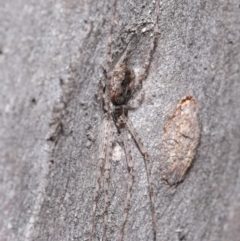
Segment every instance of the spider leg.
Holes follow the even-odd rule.
[[[100,182],[101,175],[105,159],[106,154],[106,150],[108,145],[109,138],[108,137],[108,128],[109,128],[107,120],[105,115],[104,121],[103,119],[102,131],[103,129],[102,138],[100,152],[100,154],[97,171],[97,176],[95,190],[94,198],[93,202],[92,217],[91,228],[90,232],[90,236],[89,241],[92,241],[94,229],[94,224],[96,215],[96,211],[97,203],[99,198]]]
[[[112,62],[112,38],[113,30],[115,23],[115,16],[116,10],[117,0],[114,0],[112,9],[112,13],[111,24],[108,38],[107,51],[107,64],[108,68],[109,68],[110,68],[110,66]],[[108,71],[110,70],[108,69]]]
[[[122,227],[120,231],[120,234],[119,241],[122,241],[123,239],[124,233],[124,229],[127,221],[127,217],[129,212],[130,206],[130,202],[134,180],[134,165],[132,157],[130,148],[129,147],[129,137],[128,139],[126,130],[123,130],[123,140],[124,148],[129,175],[128,182],[128,188],[126,201],[124,211],[124,219]]]
[[[156,1],[155,12],[155,17],[156,15],[154,26],[154,31],[152,39],[149,50],[147,57],[144,64],[142,72],[141,72],[136,81],[136,85],[134,85],[138,88],[136,89],[140,88],[137,86],[142,86],[142,83],[145,79],[148,73],[150,65],[157,42],[158,31],[158,27],[159,11],[159,5],[160,0],[158,0]]]
[[[104,212],[104,224],[102,240],[106,240],[106,235],[108,220],[108,216],[109,198],[109,185],[110,175],[111,165],[112,147],[112,135],[113,134],[109,133],[110,127],[110,123],[108,122],[109,123],[108,130],[108,141],[106,147],[106,154],[104,170],[104,179],[105,177],[104,184],[105,199]]]
[[[116,23],[115,20],[116,11],[117,3],[118,0],[114,0],[113,2],[112,11],[111,24],[109,32],[108,42],[107,47],[107,65],[108,67],[107,72],[109,75],[113,63],[112,54],[112,45],[113,39],[112,41],[113,30]],[[128,56],[131,51],[132,48],[130,47],[136,42],[136,38],[134,41],[134,37],[136,37],[136,34],[133,34],[127,44],[122,54],[114,65],[115,66],[124,62],[128,59]]]
[[[155,203],[154,192],[151,175],[150,166],[150,162],[148,154],[145,148],[137,134],[130,120],[128,120],[130,119],[126,120],[126,125],[136,144],[139,150],[143,157],[146,171],[147,176],[148,186],[150,196],[151,206],[152,219],[153,231],[154,241],[156,241],[156,218]]]

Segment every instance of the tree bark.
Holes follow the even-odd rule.
[[[100,81],[104,82],[103,68],[107,68],[107,45],[110,34],[113,1],[81,1],[73,0],[45,1],[1,0],[0,23],[0,79],[1,83],[0,108],[0,150],[1,155],[0,176],[0,241],[21,240],[55,241],[64,240],[88,240],[91,224],[94,192],[97,172],[103,113],[100,99]],[[205,240],[240,241],[240,72],[240,6],[238,0],[206,1],[182,1],[160,0],[157,44],[146,79],[143,84],[144,100],[139,108],[129,113],[129,117],[147,149],[150,158],[155,197],[157,224],[157,240]],[[200,135],[195,156],[191,158],[192,164],[179,184],[171,186],[163,179],[160,164],[166,156],[161,148],[161,141],[164,134],[164,128],[173,115],[177,104],[184,96],[191,96],[197,101]],[[142,70],[151,41],[152,31],[151,26],[155,19],[155,1],[122,1],[118,0],[112,37],[112,54],[115,62],[124,50],[131,34],[136,34],[138,41],[132,48],[129,64],[137,73]],[[147,179],[143,159],[132,140],[130,145],[134,162],[135,178],[127,223],[125,229],[124,240],[152,240],[151,208],[149,199]],[[110,205],[107,232],[107,240],[117,240],[122,222],[124,203],[127,195],[128,173],[124,152],[121,146],[114,142],[109,192]],[[94,229],[94,240],[100,240],[102,233],[104,210],[104,193],[101,185]],[[104,179],[104,174],[101,178],[101,184]]]

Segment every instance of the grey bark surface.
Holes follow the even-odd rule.
[[[0,7],[0,197],[0,241],[42,240],[88,240],[91,223],[91,217],[101,134],[102,112],[99,96],[99,83],[103,78],[102,66],[106,67],[107,51],[112,5],[111,1],[84,1],[70,0],[46,1],[0,0]],[[194,241],[205,240],[240,241],[240,19],[240,6],[238,0],[206,1],[184,1],[160,0],[159,31],[157,45],[146,80],[143,85],[145,93],[143,104],[137,109],[129,113],[129,117],[146,147],[150,156],[155,194],[157,222],[157,240],[189,240]],[[161,156],[160,142],[164,126],[179,100],[185,95],[193,95],[199,106],[200,139],[195,158],[183,181],[177,186],[169,186],[161,177],[159,163]],[[139,38],[138,46],[132,51],[131,66],[140,71],[150,43],[150,35],[140,34],[146,24],[153,21],[155,1],[118,1],[117,5],[116,22],[113,35],[113,52],[116,57],[126,45],[129,33],[136,32]],[[125,230],[124,240],[152,240],[151,214],[146,175],[142,158],[132,142],[132,152],[135,164],[135,181],[132,194],[130,210]],[[107,234],[107,240],[117,240],[122,221],[123,209],[127,187],[127,168],[123,150],[117,144],[113,151],[110,191],[109,224]],[[102,231],[103,205],[104,192],[101,192],[96,219],[94,240],[100,240]]]

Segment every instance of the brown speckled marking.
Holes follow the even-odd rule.
[[[198,118],[198,105],[195,99],[191,96],[184,96],[178,103],[175,109],[174,113],[169,119],[164,128],[164,133],[161,140],[161,149],[163,153],[160,160],[161,168],[161,174],[163,179],[167,181],[168,184],[173,185],[178,183],[182,181],[187,170],[190,166],[195,155],[197,145],[198,145],[200,133]]]

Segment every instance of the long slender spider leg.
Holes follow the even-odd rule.
[[[158,0],[156,1],[155,12],[156,17],[155,19],[154,28],[154,32],[150,46],[148,54],[143,67],[143,70],[138,77],[136,81],[136,85],[138,89],[138,86],[142,86],[142,83],[145,79],[148,73],[150,65],[154,51],[156,46],[158,33],[158,28],[159,10],[160,0]]]
[[[123,239],[124,233],[124,229],[127,221],[127,217],[129,212],[130,206],[130,202],[134,180],[134,165],[132,157],[130,148],[129,147],[129,137],[128,139],[126,130],[123,130],[123,140],[124,148],[129,175],[128,182],[128,187],[127,196],[125,204],[124,213],[124,219],[122,227],[120,231],[120,234],[119,241],[122,241]]]
[[[152,220],[154,241],[156,241],[156,220],[155,201],[154,192],[151,175],[150,166],[150,162],[148,154],[145,148],[137,134],[130,120],[126,120],[126,125],[136,144],[139,150],[142,155],[144,160],[147,177],[151,204]]]
[[[113,134],[109,133],[110,127],[109,125],[108,132],[108,140],[109,138],[106,148],[106,154],[104,170],[104,179],[105,177],[104,184],[105,199],[104,212],[104,224],[102,240],[106,240],[106,235],[108,220],[108,216],[109,198],[109,185],[110,175],[111,165],[112,147],[112,135]]]
[[[113,31],[115,20],[115,16],[116,10],[117,0],[114,0],[112,9],[112,13],[111,24],[108,38],[108,42],[107,47],[108,45],[107,54],[107,65],[109,69],[110,65],[112,62],[112,55],[111,57],[112,51],[112,37]],[[108,72],[109,70],[108,68]]]
[[[90,236],[89,241],[92,241],[93,236],[95,219],[96,215],[96,211],[97,203],[99,198],[100,182],[101,175],[105,159],[106,147],[107,149],[108,141],[108,123],[105,116],[104,120],[103,121],[102,129],[103,131],[100,151],[100,155],[98,165],[97,172],[97,176],[95,190],[94,198],[93,202],[92,219],[91,225]]]

